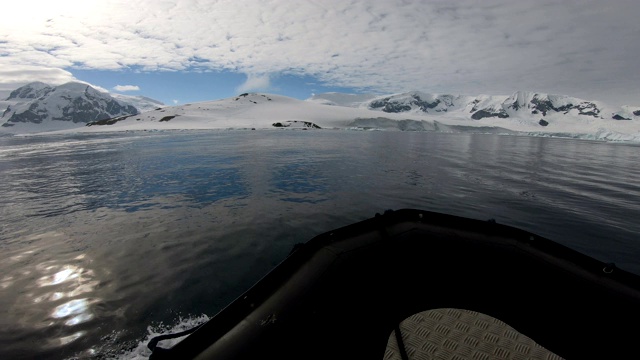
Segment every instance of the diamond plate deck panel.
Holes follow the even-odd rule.
[[[436,359],[440,360],[487,359],[502,359],[525,360],[533,359],[558,360],[562,359],[501,321],[484,314],[468,310],[450,309],[436,309],[415,314],[401,322],[400,329],[405,348],[410,360],[419,360]],[[394,331],[390,335],[384,356],[384,360],[402,360]]]

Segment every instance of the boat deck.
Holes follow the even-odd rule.
[[[402,335],[403,351],[398,345],[396,330],[390,335],[384,356],[384,360],[449,359],[453,360],[472,359],[482,360],[487,359],[514,359],[518,360],[531,359],[560,360],[562,358],[554,354],[500,320],[478,312],[459,309],[447,308],[431,310],[415,314],[402,321],[399,328]]]

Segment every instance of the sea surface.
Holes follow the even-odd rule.
[[[316,130],[222,131],[196,132],[148,132],[0,138],[0,359],[143,358],[149,355],[144,343],[154,334],[185,328],[211,317],[286,257],[293,245],[340,226],[363,220],[388,209],[417,208],[479,219],[489,219],[528,230],[640,275],[640,145],[563,139],[473,134]]]

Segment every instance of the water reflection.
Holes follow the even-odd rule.
[[[77,278],[81,275],[78,274],[78,267],[64,266],[66,268],[50,276],[46,276],[39,279],[38,282],[39,286],[47,286],[54,285],[70,280]],[[51,265],[47,270],[52,269]]]
[[[0,266],[0,270],[5,274],[0,283],[3,289],[3,321],[7,327],[1,331],[7,336],[11,335],[25,339],[32,337],[46,337],[46,347],[52,349],[66,346],[87,335],[88,331],[79,327],[96,319],[96,306],[103,301],[95,292],[101,283],[91,266],[92,260],[86,253],[69,252],[69,244],[73,242],[65,233],[55,231],[34,234],[17,239],[24,246],[20,249],[10,250],[6,259]]]
[[[64,322],[65,325],[72,326],[92,319],[93,315],[90,310],[91,301],[86,298],[81,299],[75,299],[67,302],[54,308],[53,312],[51,314],[54,318],[61,319],[71,317]]]
[[[51,326],[62,323],[67,326],[74,326],[88,321],[94,318],[92,305],[99,302],[99,298],[76,298],[84,294],[92,294],[99,283],[93,271],[77,265],[49,265],[54,261],[50,261],[36,265],[38,272],[45,275],[35,281],[35,288],[31,288],[32,292],[26,293],[26,298],[31,300],[33,304],[39,304],[42,309],[52,307],[49,313],[50,318],[54,319]],[[73,260],[83,260],[86,255],[80,255]]]
[[[67,336],[63,336],[59,338],[55,339],[49,341],[49,345],[55,347],[59,346],[63,346],[73,342],[77,340],[86,334],[86,331],[79,331]]]
[[[1,286],[4,290],[13,284],[14,277],[10,275],[5,275],[0,282],[0,288]]]
[[[56,285],[66,282],[71,282],[68,286],[71,290],[67,292],[55,292],[45,294],[34,299],[35,302],[39,302],[48,297],[49,301],[59,299],[63,297],[74,297],[86,293],[90,293],[98,283],[98,281],[94,280],[95,276],[94,272],[90,269],[86,269],[71,265],[63,265],[61,270],[51,275],[47,275],[40,278],[36,282],[39,287],[44,287]],[[60,268],[57,266],[47,266],[47,268],[41,271],[46,273],[55,271]]]

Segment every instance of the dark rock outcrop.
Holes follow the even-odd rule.
[[[569,102],[560,106],[554,99],[558,96],[539,94],[528,94],[531,96],[530,100],[523,100],[521,96],[527,96],[526,93],[519,92],[511,96],[511,98],[516,100],[507,104],[503,104],[503,108],[508,108],[517,111],[523,108],[526,108],[530,110],[532,114],[542,113],[545,117],[550,111],[567,114],[571,110],[577,110],[579,115],[598,117],[600,116],[600,110],[595,103],[594,103],[573,98],[564,100]]]
[[[532,110],[536,111],[536,110],[546,116],[548,112],[552,110],[556,112],[566,112],[573,108],[573,104],[569,104],[557,107],[554,106],[552,102],[548,99],[542,99],[535,97],[530,101],[534,105]]]
[[[616,115],[612,116],[612,119],[617,120],[631,120],[630,118],[626,118],[618,114],[614,114]]]
[[[510,116],[505,112],[504,108],[497,111],[493,110],[493,111],[482,109],[472,114],[471,118],[475,120],[479,120],[483,118],[494,117],[503,118],[507,118]]]
[[[542,119],[539,121],[539,125],[543,126],[547,126],[549,125],[548,121],[544,120],[546,119]]]
[[[86,126],[97,126],[112,125],[118,122],[126,119],[132,116],[126,115],[128,116],[124,116],[100,120],[87,123]]]
[[[38,103],[32,103],[27,110],[21,113],[15,113],[8,119],[7,123],[38,123],[36,124],[42,123],[42,121],[48,117],[48,113],[38,108]]]
[[[401,104],[390,102],[390,98],[385,98],[385,99],[374,101],[370,103],[370,108],[375,109],[380,109],[385,112],[390,113],[396,113],[405,112],[411,110],[411,106],[406,104]]]
[[[321,129],[321,127],[314,123],[308,121],[288,120],[290,121],[281,122],[277,122],[272,124],[273,127],[284,128],[288,127],[292,127],[294,124],[296,128],[311,129]]]
[[[593,103],[589,102],[583,102],[578,105],[575,108],[579,111],[579,115],[581,115],[597,117],[599,116],[600,112],[599,108]]]
[[[165,116],[158,121],[160,122],[167,122],[172,119],[176,117],[178,115],[168,115],[170,116]]]

